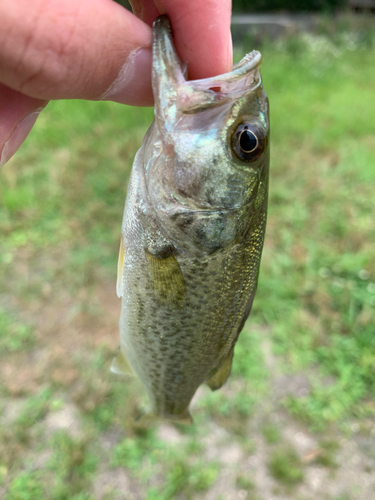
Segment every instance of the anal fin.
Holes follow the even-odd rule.
[[[212,391],[214,391],[222,387],[228,378],[230,374],[232,365],[233,355],[233,348],[228,355],[216,371],[206,383]]]
[[[130,364],[128,360],[124,350],[122,346],[120,345],[119,347],[116,355],[112,362],[112,364],[110,370],[112,373],[124,375],[130,375],[135,376],[135,373]]]

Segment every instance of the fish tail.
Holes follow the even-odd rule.
[[[158,414],[150,410],[146,410],[139,415],[135,420],[136,424],[142,427],[147,427],[151,425],[156,421],[163,420],[184,425],[193,425],[193,419],[188,409],[187,409],[182,412],[178,414]]]

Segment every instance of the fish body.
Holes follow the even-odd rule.
[[[113,372],[133,372],[140,378],[149,396],[151,414],[164,418],[185,421],[190,419],[189,403],[200,384],[206,383],[214,390],[222,386],[230,372],[234,346],[250,311],[256,290],[266,225],[269,159],[269,133],[268,100],[263,88],[259,71],[261,56],[255,51],[249,54],[227,74],[203,80],[187,81],[174,48],[168,19],[163,15],[154,23],[153,40],[153,87],[155,102],[155,119],[135,157],[126,200],[122,229],[117,288],[122,304],[120,324],[120,351],[112,366]]]

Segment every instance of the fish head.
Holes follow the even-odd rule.
[[[255,50],[243,58],[229,73],[201,80],[187,80],[187,70],[181,64],[174,47],[169,21],[166,16],[160,16],[154,24],[152,81],[155,103],[155,120],[144,142],[144,171],[149,198],[158,216],[160,225],[179,246],[193,253],[197,251],[210,253],[239,241],[250,226],[253,218],[266,213],[267,205],[269,153],[269,127],[268,100],[262,85],[260,72],[261,54]]]
[[[160,142],[155,167],[152,174],[154,178],[154,199],[158,204],[163,201],[196,209],[236,209],[254,200],[259,190],[259,182],[267,183],[269,158],[269,131],[268,100],[263,88],[260,74],[261,54],[256,51],[251,52],[234,67],[232,72],[203,80],[189,81],[174,48],[169,21],[166,16],[162,16],[155,22],[153,49],[153,86],[155,101],[155,119]]]

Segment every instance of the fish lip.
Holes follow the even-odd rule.
[[[232,71],[212,77],[196,80],[190,80],[180,84],[181,91],[185,85],[191,86],[195,88],[209,89],[216,86],[234,82],[248,76],[251,72],[260,67],[262,60],[261,52],[254,50],[249,53],[239,62],[233,67]],[[261,83],[259,78],[256,82],[256,87]],[[220,91],[220,95],[228,93]],[[254,85],[247,86],[253,89]],[[242,89],[240,93],[244,93]],[[231,95],[234,91],[230,91]]]
[[[179,111],[185,114],[193,114],[204,110],[213,107],[237,100],[250,92],[254,92],[262,83],[260,72],[259,70],[262,58],[261,54],[257,51],[252,51],[243,58],[239,63],[235,65],[233,71],[216,76],[198,80],[184,80],[179,82],[177,89],[177,99]],[[217,86],[220,90],[216,90]]]

